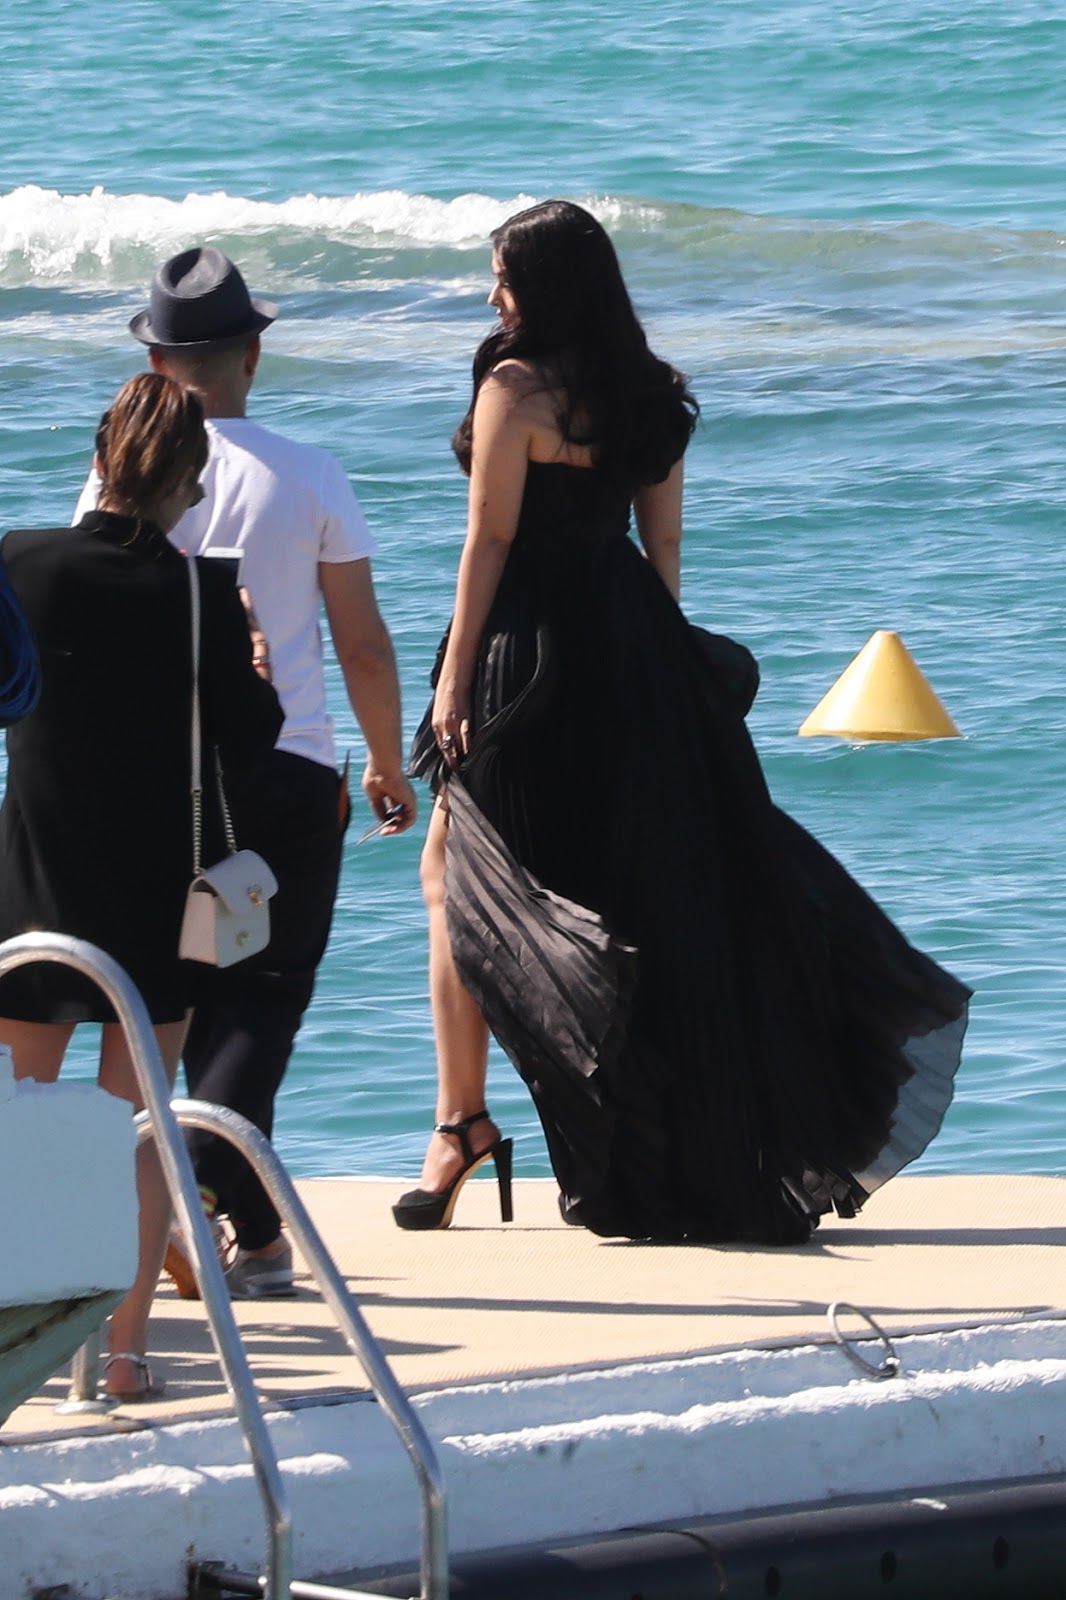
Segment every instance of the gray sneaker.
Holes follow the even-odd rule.
[[[224,1277],[232,1299],[237,1300],[294,1298],[297,1293],[294,1278],[292,1250],[286,1239],[282,1253],[268,1258],[239,1249]]]

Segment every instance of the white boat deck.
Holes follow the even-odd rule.
[[[599,1238],[561,1223],[551,1182],[518,1183],[514,1224],[500,1225],[492,1181],[470,1181],[460,1199],[452,1229],[435,1234],[403,1233],[393,1226],[389,1206],[404,1185],[392,1180],[309,1180],[298,1187],[403,1386],[418,1392],[518,1376],[609,1368],[620,1364],[726,1350],[808,1345],[829,1340],[826,1309],[834,1301],[851,1302],[892,1333],[1063,1318],[1062,1356],[1066,1357],[1066,1178],[1021,1176],[901,1177],[872,1198],[859,1220],[826,1220],[808,1246],[784,1249],[731,1246],[660,1246]],[[151,1362],[168,1387],[163,1400],[94,1416],[57,1414],[68,1380],[59,1374],[3,1426],[0,1442],[11,1444],[65,1434],[113,1433],[225,1411],[230,1408],[200,1302],[181,1302],[164,1279],[153,1315]],[[262,1400],[284,1406],[366,1391],[365,1379],[309,1278],[302,1275],[296,1300],[243,1303],[236,1307]],[[847,1318],[847,1330],[870,1335],[857,1318]],[[842,1358],[842,1381],[855,1373]]]

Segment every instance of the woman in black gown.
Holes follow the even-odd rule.
[[[801,1243],[828,1209],[852,1216],[871,1191],[927,1146],[952,1096],[969,991],[906,941],[831,855],[772,803],[744,723],[758,671],[743,647],[690,626],[678,606],[683,458],[697,409],[681,376],[649,352],[605,232],[578,206],[551,201],[514,217],[495,235],[493,303],[502,321],[475,356],[473,401],[454,443],[470,479],[469,519],[452,622],[437,663],[433,704],[416,739],[413,767],[438,789],[423,858],[439,1080],[437,1122],[419,1185],[393,1208],[401,1228],[447,1227],[464,1176],[492,1155],[508,1201],[510,1150],[483,1105],[489,1025],[528,1085],[540,1115],[567,1219],[609,1236]],[[632,509],[642,549],[627,536]]]
[[[199,969],[177,958],[184,899],[192,876],[191,766],[192,642],[188,562],[165,536],[197,499],[208,446],[200,401],[167,377],[146,373],[126,383],[101,423],[96,445],[103,486],[99,507],[75,527],[11,531],[2,542],[7,573],[38,641],[44,686],[36,710],[7,732],[8,782],[0,815],[0,939],[37,928],[93,942],[119,962],[141,991],[170,1078],[176,1070]],[[127,1042],[103,993],[90,980],[59,964],[33,963],[0,979],[0,1039],[12,1047],[16,1077],[55,1081],[76,1023],[102,1021],[99,1083],[140,1108],[139,1092]],[[198,559],[202,612],[200,693],[207,772],[214,745],[225,762],[255,759],[271,749],[283,719],[274,689],[254,670],[248,625],[233,579],[218,563]],[[162,1262],[171,1208],[153,1145],[139,1150],[140,1250],[136,1282],[110,1321],[107,1387],[127,1401],[155,1392],[145,1358],[148,1315]],[[221,820],[209,786],[205,796],[205,859],[222,854]]]

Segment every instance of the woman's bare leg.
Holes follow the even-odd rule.
[[[137,1189],[139,1205],[139,1247],[137,1275],[128,1295],[111,1316],[107,1345],[111,1352],[127,1351],[142,1355],[146,1353],[148,1319],[163,1262],[171,1217],[171,1205],[154,1139],[142,1141],[137,1154]],[[105,1024],[101,1045],[99,1081],[103,1088],[140,1109],[144,1108],[126,1038],[119,1024]],[[169,1082],[173,1087],[188,1020],[156,1026],[154,1030]],[[143,1385],[143,1373],[131,1363],[117,1361],[108,1369],[107,1384],[111,1391],[130,1393]]]
[[[453,1123],[461,1121],[485,1107],[488,1043],[488,1029],[479,1008],[461,982],[453,957],[445,921],[444,898],[444,855],[447,830],[447,811],[439,801],[432,812],[421,860],[421,880],[428,913],[429,939],[429,984],[438,1062],[438,1090],[435,1121]],[[419,1186],[430,1194],[444,1190],[464,1165],[458,1139],[435,1134],[430,1138]],[[491,1121],[481,1121],[470,1130],[469,1138],[476,1153],[488,1148],[500,1135]]]
[[[64,1055],[74,1030],[74,1024],[46,1024],[26,1022],[15,1019],[0,1018],[0,1043],[7,1043],[11,1047],[16,1080],[31,1078],[43,1083],[54,1083],[58,1078]]]

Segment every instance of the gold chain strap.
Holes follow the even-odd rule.
[[[199,875],[202,864],[202,788],[193,788],[191,792],[192,797],[193,859],[193,873],[194,877]]]
[[[218,793],[228,854],[234,854],[238,851],[232,822],[224,789],[221,766],[216,748],[215,753],[215,769]]]

